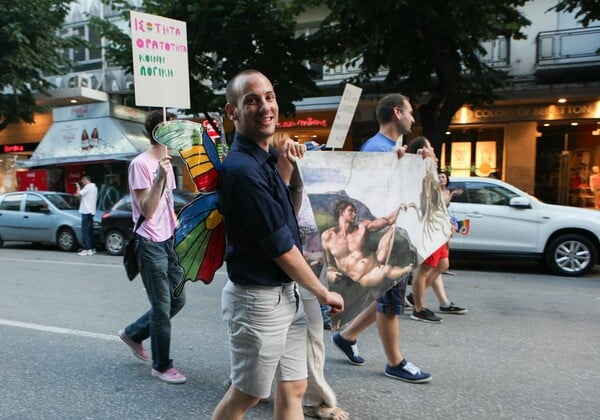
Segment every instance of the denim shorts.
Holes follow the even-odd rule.
[[[410,273],[402,277],[397,284],[387,291],[377,299],[377,312],[389,315],[404,315],[404,304],[406,289],[409,277],[412,277],[412,271]]]
[[[273,379],[278,382],[303,380],[307,378],[306,346],[307,334],[307,321],[295,282],[276,287],[239,286],[228,280],[222,292],[222,316],[227,323],[230,351],[231,371],[230,375],[233,387],[246,394],[260,398],[266,398],[270,395]]]

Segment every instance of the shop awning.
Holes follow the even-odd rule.
[[[107,116],[77,120],[53,122],[46,134],[37,147],[29,160],[19,162],[20,167],[28,168],[60,164],[81,163],[112,160],[129,160],[150,147],[150,143],[144,134],[144,126],[140,123]]]

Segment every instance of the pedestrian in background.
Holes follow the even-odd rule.
[[[449,299],[446,293],[442,273],[440,273],[431,284],[431,287],[437,297],[439,304],[439,313],[462,315],[468,313],[467,309],[456,305],[451,301]],[[454,190],[450,190],[447,188],[449,180],[449,175],[445,172],[438,172],[440,190],[442,194],[442,199],[446,207],[449,206],[453,196],[459,195],[463,193],[463,189]],[[406,296],[407,302],[412,306],[414,306],[414,297],[412,293]],[[449,242],[445,244],[446,248],[449,248]],[[425,320],[426,316],[422,319],[417,317],[420,321]],[[453,234],[456,229],[453,223]],[[446,268],[445,274],[449,274],[449,272]],[[445,250],[447,254],[449,249]]]
[[[334,420],[346,420],[350,418],[348,413],[337,405],[337,396],[325,378],[324,366],[325,362],[324,327],[324,319],[329,319],[329,306],[320,304],[315,295],[303,287],[299,287],[300,298],[308,321],[307,330],[307,388],[302,401],[304,414],[309,417]],[[307,209],[310,205],[308,197],[303,191],[303,184],[297,167],[287,155],[293,147],[299,147],[300,157],[304,154],[305,144],[299,144],[286,135],[276,135],[273,143],[279,153],[278,164],[278,171],[284,182],[288,185],[291,199],[300,224],[309,222],[303,218],[302,211]],[[319,280],[326,286],[325,272],[323,264],[323,254],[320,239],[320,235],[317,230],[311,231],[306,225],[303,234],[301,228],[301,238],[303,242],[303,255],[316,276],[320,276]]]
[[[445,243],[421,263],[417,273],[413,280],[412,289],[412,296],[413,312],[410,319],[430,323],[439,323],[443,322],[442,318],[437,315],[425,306],[425,292],[427,288],[432,286],[435,281],[439,278],[437,288],[443,288],[443,283],[440,276],[449,269],[449,252],[447,243]],[[420,154],[424,159],[428,157],[434,159],[437,163],[437,158],[435,152],[428,139],[422,136],[419,136],[412,140],[408,146],[408,153]],[[457,306],[445,299],[444,305],[449,305],[446,310],[440,310],[445,313],[459,314],[467,312],[466,310]],[[441,301],[439,306],[442,307]]]
[[[171,160],[166,148],[155,140],[152,135],[155,126],[164,120],[162,111],[152,111],[145,122],[145,129],[152,145],[150,149],[134,158],[129,166],[129,188],[132,199],[132,216],[135,225],[142,216],[143,221],[138,228],[134,239],[137,243],[137,257],[141,275],[151,308],[137,320],[120,331],[118,335],[130,348],[135,356],[142,360],[149,360],[149,355],[141,343],[147,338],[151,339],[152,366],[151,374],[168,383],[177,384],[186,382],[186,377],[176,369],[170,356],[171,334],[171,320],[185,305],[185,294],[184,290],[177,298],[173,296],[174,289],[180,283],[184,271],[178,264],[178,259],[174,249],[174,231],[176,227],[176,218],[173,203],[173,190],[176,186]],[[167,120],[175,119],[175,115],[168,113]]]
[[[396,285],[386,292],[364,310],[341,332],[334,334],[333,339],[334,344],[344,353],[350,362],[355,365],[364,365],[365,361],[358,351],[357,338],[362,331],[375,322],[386,356],[387,362],[384,372],[386,376],[411,383],[423,383],[431,381],[431,375],[405,359],[400,350],[400,331],[399,316],[404,313],[404,303],[407,280],[409,276],[405,276],[398,281]],[[381,99],[376,109],[376,116],[379,123],[379,131],[362,146],[361,152],[390,152],[395,150],[400,159],[404,154],[406,146],[396,147],[397,140],[410,133],[414,118],[412,114],[413,109],[408,98],[400,94],[390,94]]]
[[[79,211],[82,216],[82,245],[83,249],[77,254],[80,256],[90,256],[96,253],[94,241],[94,232],[93,219],[96,211],[96,207],[98,191],[96,184],[92,182],[90,176],[86,175],[81,178],[80,183],[76,183],[76,190],[75,195],[80,197],[80,202]]]

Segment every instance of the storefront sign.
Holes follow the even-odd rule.
[[[301,119],[288,121],[284,121],[278,124],[278,127],[282,128],[305,127],[321,127],[325,128],[328,127],[327,120],[323,119],[313,119],[312,117],[308,117],[305,119]]]
[[[139,12],[131,11],[131,32],[135,90],[136,106],[176,107],[185,109],[190,108],[189,79],[188,53],[186,23],[185,22]]]
[[[52,117],[54,122],[63,121],[70,121],[104,117],[108,116],[110,111],[110,107],[109,103],[96,103],[92,104],[87,104],[64,107],[54,108],[52,111]]]
[[[454,124],[464,124],[519,121],[546,120],[581,119],[595,119],[600,118],[600,101],[595,102],[554,105],[529,105],[497,106],[481,108],[473,110],[468,107],[461,108],[454,116],[451,123]]]
[[[16,144],[2,145],[0,151],[2,153],[17,153],[34,151],[37,145],[37,143],[24,143],[22,144]]]

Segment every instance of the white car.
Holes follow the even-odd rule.
[[[503,257],[516,258],[535,258],[544,261],[552,273],[565,276],[580,276],[590,271],[597,264],[600,247],[600,210],[589,209],[547,204],[511,185],[496,179],[473,177],[450,177],[449,190],[463,189],[462,194],[454,196],[448,210],[450,215],[464,224],[463,233],[456,233],[449,242],[452,255],[476,254],[497,258]]]

